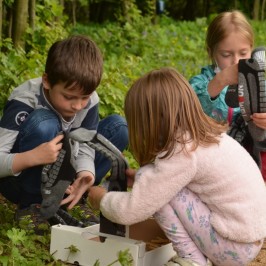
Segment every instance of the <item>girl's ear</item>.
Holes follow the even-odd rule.
[[[51,88],[50,84],[48,80],[48,76],[45,72],[42,76],[42,82],[44,89],[48,90],[52,89]]]

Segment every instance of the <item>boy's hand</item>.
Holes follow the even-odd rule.
[[[88,200],[91,205],[93,209],[100,209],[100,204],[101,200],[103,197],[107,192],[105,188],[98,186],[92,186],[89,191]]]
[[[63,135],[59,135],[55,137],[55,138],[48,142],[40,144],[40,145],[33,149],[25,152],[19,153],[16,154],[13,161],[12,169],[13,173],[18,173],[25,169],[36,166],[54,163],[57,159],[59,153],[62,147],[62,142],[61,142],[64,136]]]
[[[77,178],[67,189],[65,193],[69,195],[64,199],[62,200],[61,205],[67,204],[70,203],[68,207],[68,209],[72,209],[79,201],[84,193],[93,185],[94,181],[94,177],[91,172],[85,171],[83,171],[78,173]]]
[[[32,150],[34,158],[39,161],[39,164],[49,164],[54,163],[57,159],[59,153],[62,147],[62,142],[61,142],[64,136],[63,134],[60,134],[50,141],[45,143],[43,143]]]

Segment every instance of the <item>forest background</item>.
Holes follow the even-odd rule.
[[[14,88],[28,79],[41,76],[44,70],[46,55],[51,44],[72,34],[84,34],[91,37],[101,49],[104,57],[104,73],[102,81],[97,91],[100,97],[100,117],[113,113],[123,114],[123,104],[125,94],[134,80],[149,70],[166,66],[174,67],[188,79],[192,76],[200,72],[200,68],[210,62],[205,49],[205,34],[210,20],[218,13],[229,10],[238,9],[245,13],[254,29],[256,46],[266,46],[265,0],[222,0],[167,0],[161,1],[151,0],[30,0],[0,0],[0,116],[9,95]],[[15,206],[5,201],[0,199],[0,265],[64,265],[63,262],[55,261],[49,253],[49,247],[50,235],[41,237],[19,228],[14,219]],[[127,254],[119,254],[120,265],[128,265]],[[127,155],[130,164],[135,166],[135,162],[128,151]],[[80,213],[76,212],[77,218]]]

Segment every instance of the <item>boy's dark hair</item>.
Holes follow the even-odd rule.
[[[66,82],[65,87],[79,86],[83,91],[84,94],[89,94],[95,91],[101,80],[103,69],[103,60],[102,55],[98,47],[92,40],[85,36],[79,35],[75,35],[65,39],[54,43],[49,50],[46,62],[45,73],[47,74],[50,85],[53,86],[59,82]]]

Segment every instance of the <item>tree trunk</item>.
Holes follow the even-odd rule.
[[[76,24],[76,0],[73,0],[72,3],[72,21],[74,27]]]
[[[254,0],[253,13],[253,19],[255,20],[259,20],[259,16],[260,4],[260,0]]]
[[[192,21],[195,20],[195,13],[198,8],[197,9],[197,5],[198,1],[196,0],[189,0],[191,1],[187,1],[185,7],[183,11],[183,19],[186,20]]]
[[[236,0],[234,0],[234,9],[238,9],[238,1]]]
[[[29,3],[29,23],[30,27],[34,30],[35,26],[35,14],[36,4],[36,0],[30,0]]]
[[[261,13],[261,21],[265,20],[264,19],[265,8],[266,0],[263,0],[262,4]]]
[[[23,36],[25,32],[27,27],[28,9],[28,0],[15,0],[14,4],[13,17],[12,37],[13,42],[15,47],[21,46],[23,49],[25,46],[25,41],[23,40]]]
[[[201,14],[203,17],[207,17],[208,16],[209,8],[210,4],[209,6],[209,1],[208,0],[204,0],[203,3],[203,10]]]
[[[129,9],[130,4],[129,6],[129,4],[130,0],[123,0],[122,3],[122,12],[123,16],[125,19],[125,21],[130,22],[129,19],[128,13]]]
[[[9,22],[8,27],[8,38],[12,38],[12,33],[13,19],[13,8],[12,8],[9,10],[8,17]]]

